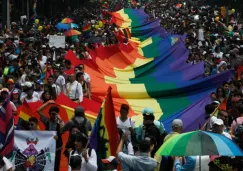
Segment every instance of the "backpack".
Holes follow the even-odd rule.
[[[82,133],[86,135],[87,137],[88,135],[88,131],[87,131],[85,126],[87,122],[87,118],[84,118],[83,122],[82,123],[78,123],[78,121],[74,118],[73,117],[72,121],[74,125],[75,126],[79,129],[80,133]]]
[[[236,126],[235,141],[237,142],[241,149],[243,146],[243,123],[239,124],[238,124],[236,119],[235,118]]]

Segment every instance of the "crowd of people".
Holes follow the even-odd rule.
[[[46,106],[54,102],[58,95],[62,92],[76,103],[82,102],[83,97],[92,98],[91,81],[89,74],[85,72],[85,65],[72,66],[70,61],[63,58],[70,48],[79,59],[92,59],[87,48],[95,48],[99,46],[106,46],[119,43],[117,39],[118,28],[110,22],[111,18],[107,15],[106,10],[112,10],[106,7],[108,0],[106,5],[98,3],[92,3],[74,10],[68,8],[66,12],[58,15],[52,19],[39,21],[44,30],[39,30],[35,37],[34,21],[27,20],[12,22],[10,29],[2,30],[0,43],[1,51],[0,72],[1,76],[0,83],[0,104],[10,95],[13,115],[17,115],[17,109],[24,101],[28,103],[42,101],[43,105],[38,111],[47,131],[57,131],[55,138],[57,145],[55,170],[59,170],[61,158],[61,148],[65,147],[65,155],[69,161],[69,170],[95,171],[103,165],[97,161],[97,155],[95,150],[89,147],[89,135],[92,128],[91,122],[85,117],[85,113],[82,107],[75,108],[75,116],[65,124],[59,116],[59,107],[51,107],[49,111],[50,119],[42,113]],[[131,5],[120,0],[119,4],[112,7],[118,9],[123,7],[138,8],[144,8],[146,12],[150,14],[150,19],[161,19],[161,25],[169,32],[176,34],[187,34],[185,45],[191,51],[187,62],[193,64],[205,62],[205,75],[210,76],[231,69],[239,70],[243,57],[243,43],[242,12],[234,9],[225,12],[225,8],[210,6],[204,3],[196,4],[191,4],[187,2],[176,2],[161,0]],[[116,118],[117,125],[120,137],[120,141],[117,151],[117,157],[113,156],[101,160],[106,170],[117,170],[120,163],[124,171],[135,170],[177,170],[193,170],[197,168],[197,158],[189,156],[181,157],[161,157],[154,154],[161,145],[170,138],[183,132],[183,122],[177,119],[172,122],[172,133],[167,133],[162,123],[155,120],[153,109],[147,107],[142,111],[143,117],[143,125],[136,125],[133,119],[128,117],[129,105],[123,104],[120,109],[120,116]],[[242,139],[243,133],[242,125],[243,119],[243,91],[242,86],[243,72],[237,72],[236,76],[230,82],[226,82],[211,94],[212,104],[205,106],[205,124],[202,129],[224,135],[233,140],[243,149]],[[92,25],[91,30],[88,34],[84,33],[78,36],[67,37],[65,48],[48,47],[48,39],[50,35],[63,35],[66,30],[55,27],[65,17],[72,18],[78,25],[80,32],[86,25]],[[205,170],[220,170],[220,166],[227,160],[232,170],[242,170],[242,158],[236,158],[233,163],[229,158],[211,156],[206,159]],[[38,118],[30,118],[25,124],[19,127],[23,130],[38,130]],[[12,167],[5,157],[0,157],[0,168],[9,171]],[[62,134],[66,131],[70,132],[68,143],[63,145]],[[64,72],[74,67],[75,73],[67,76]],[[103,27],[94,27],[101,22]],[[225,108],[218,107],[225,103]],[[215,158],[221,162],[214,162]]]

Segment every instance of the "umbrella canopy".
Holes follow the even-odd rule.
[[[243,152],[241,150],[233,141],[222,135],[209,132],[201,131],[192,131],[194,132],[190,132],[176,135],[165,142],[156,153],[157,155],[166,156],[196,156],[201,155],[199,156],[208,155],[232,156],[243,156]]]
[[[70,26],[68,27],[75,28],[79,28],[78,24],[72,23],[68,25]]]
[[[59,30],[63,29],[64,30],[69,30],[70,29],[70,25],[69,24],[59,23],[56,25],[57,30],[58,29]]]
[[[67,31],[63,34],[66,36],[74,36],[79,35],[82,33],[76,30],[72,29]]]
[[[72,19],[68,18],[65,18],[60,22],[66,24],[74,22]]]

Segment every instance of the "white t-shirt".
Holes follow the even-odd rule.
[[[204,41],[205,40],[204,37],[204,31],[201,27],[198,31],[198,40],[200,41]]]
[[[84,79],[86,82],[90,82],[91,80],[90,76],[88,75],[90,74],[84,73]]]
[[[130,142],[131,141],[131,137],[129,128],[131,127],[131,128],[135,129],[136,125],[135,127],[135,121],[133,119],[129,118],[124,122],[123,123],[120,119],[120,117],[118,117],[116,118],[117,128],[118,128],[122,130],[123,132],[128,134],[128,138]]]
[[[214,52],[213,54],[215,58],[222,59],[223,57],[223,53],[221,52],[218,53]]]
[[[42,62],[45,64],[47,60],[47,56],[44,56],[43,54],[42,58]]]
[[[12,168],[13,168],[13,166],[11,162],[5,157],[3,157],[3,160],[5,164],[3,168],[0,168],[0,171],[6,171]]]
[[[65,80],[64,76],[61,75],[60,74],[56,80],[55,84],[59,86],[60,88],[64,86],[65,84]]]
[[[32,99],[29,99],[25,98],[25,100],[27,103],[36,102],[40,100],[35,97],[32,97]]]
[[[26,92],[22,92],[20,97],[20,101],[23,103],[25,98],[27,95],[27,93]],[[40,97],[38,93],[34,91],[32,96],[38,99],[39,101],[40,99]]]

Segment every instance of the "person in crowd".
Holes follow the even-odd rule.
[[[3,97],[3,101],[7,99],[9,95],[9,90],[7,88],[3,88],[0,92],[1,96]],[[10,101],[10,104],[12,109],[12,113],[13,115],[17,115],[17,109],[15,105],[12,101]],[[9,99],[11,100],[11,98]]]
[[[172,132],[167,135],[164,139],[164,143],[165,142],[170,138],[178,134],[181,134],[183,129],[183,124],[182,120],[178,119],[174,119],[176,120],[173,120],[172,125]]]
[[[23,92],[21,94],[20,99],[23,104],[24,100],[26,100],[28,102],[35,102],[39,100],[40,98],[39,94],[37,92],[33,91],[33,86],[31,82],[26,82],[24,83]]]
[[[16,108],[20,106],[22,104],[20,100],[19,91],[16,89],[15,88],[13,92],[12,92],[10,100],[13,102],[16,107]]]
[[[82,72],[78,72],[76,75],[76,77],[77,81],[81,84],[83,92],[83,96],[89,98],[90,98],[90,92],[89,91],[87,82],[84,80],[84,74]]]
[[[221,134],[225,136],[230,139],[232,139],[230,135],[231,134],[229,134],[225,132],[224,131],[224,126],[225,128],[224,123],[222,119],[216,119],[213,123],[213,132],[219,134]]]
[[[85,134],[81,133],[79,133],[76,135],[75,142],[75,149],[70,152],[70,159],[71,159],[73,155],[78,155],[81,157],[82,161],[81,166],[81,170],[79,171],[96,171],[98,167],[97,164],[97,156],[95,150],[90,148],[88,143],[88,138]],[[70,161],[69,162],[70,164]]]
[[[38,93],[39,97],[42,97],[42,95],[44,91],[44,86],[42,85],[44,85],[42,80],[39,80],[35,81],[35,92]]]
[[[60,86],[57,86],[54,82],[54,76],[52,75],[51,74],[48,78],[48,83],[52,88],[54,91],[57,97],[60,93],[61,93],[61,91],[59,87]]]
[[[29,130],[32,131],[37,131],[38,129],[38,119],[36,117],[33,117],[29,118],[28,122],[29,120]]]
[[[66,81],[63,75],[64,74],[62,70],[60,69],[64,67],[60,66],[59,68],[55,68],[54,71],[54,75],[56,78],[55,84],[60,88],[60,92],[62,92],[66,89],[65,88]]]
[[[154,170],[157,165],[157,161],[150,157],[150,155],[153,150],[154,146],[152,145],[151,145],[150,141],[146,140],[141,140],[139,144],[139,154],[138,156],[134,156],[123,153],[122,151],[124,144],[127,140],[128,136],[127,134],[123,134],[117,149],[117,153],[118,159],[122,162],[126,163],[132,170],[139,170],[141,171],[152,170],[150,171]]]
[[[44,91],[41,96],[41,101],[44,103],[49,102],[47,101],[53,100],[53,97],[52,97],[50,92],[48,91]]]
[[[71,74],[69,77],[69,81],[66,85],[66,91],[65,89],[66,93],[65,91],[66,96],[70,98],[73,101],[77,103],[79,103],[83,101],[83,89],[81,84],[77,81],[76,82],[76,78],[75,74]]]
[[[0,156],[0,170],[3,171],[13,171],[14,170],[13,165],[7,158],[1,155]]]
[[[82,167],[82,159],[80,155],[72,155],[70,159],[70,164],[69,162],[70,166],[69,171],[80,171]]]
[[[76,134],[80,132],[79,128],[78,127],[78,126],[73,125],[70,132],[70,136],[66,145],[65,144],[65,148],[64,155],[69,159],[70,152],[73,150],[74,150],[75,146],[75,140]]]
[[[44,115],[43,110],[50,104],[54,104],[54,101],[48,101],[38,109],[38,113],[40,114],[40,120],[44,123],[46,131],[56,131],[56,135],[54,138],[56,141],[56,147],[55,164],[55,171],[58,171],[59,169],[61,158],[62,144],[63,146],[61,131],[62,126],[63,128],[64,123],[60,117],[59,114],[59,108],[55,106],[52,106],[49,110],[50,119],[49,119]]]
[[[241,138],[243,134],[243,130],[241,129],[243,122],[243,104],[241,104],[238,109],[238,110],[240,114],[240,116],[234,119],[232,124],[231,127],[231,136],[233,140],[237,143],[238,143],[239,146],[242,150],[243,148],[243,143],[242,138]]]
[[[61,133],[63,133],[67,131],[70,131],[74,125],[78,127],[80,132],[85,134],[87,137],[89,132],[90,131],[92,130],[92,126],[90,121],[85,117],[85,112],[83,107],[79,106],[75,108],[74,115],[73,119],[69,120],[61,129]],[[70,139],[70,136],[69,137]]]
[[[102,159],[102,163],[106,164],[105,165],[105,170],[116,171],[117,171],[118,165],[118,159],[117,161],[116,157],[112,156],[110,156],[106,159]]]
[[[196,157],[194,156],[187,156],[185,157],[174,157],[174,165],[175,171],[190,171],[195,169],[196,165]]]

